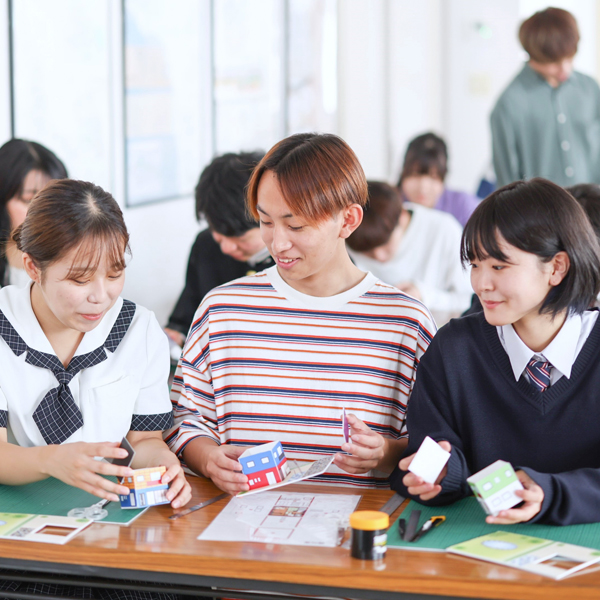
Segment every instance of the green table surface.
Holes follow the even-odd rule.
[[[474,497],[469,497],[447,506],[429,507],[411,501],[388,531],[388,547],[395,547],[428,550],[444,550],[452,545],[500,530],[563,542],[600,550],[600,523],[564,526],[542,525],[544,524],[492,525],[485,523],[486,515]],[[400,539],[398,523],[400,518],[406,519],[407,524],[411,512],[416,509],[421,511],[419,527],[432,516],[445,515],[447,520],[439,526],[425,534],[420,540],[410,543]]]
[[[87,507],[99,502],[101,499],[80,489],[68,485],[59,480],[52,478],[48,478],[37,482],[20,486],[0,485],[0,512],[61,516],[66,516],[71,508]],[[119,502],[111,502],[104,507],[108,512],[108,516],[99,522],[128,525],[146,509],[121,509]]]

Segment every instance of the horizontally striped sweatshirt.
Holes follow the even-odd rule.
[[[405,414],[417,367],[435,332],[435,325],[429,312],[421,303],[369,274],[357,285],[344,293],[329,297],[314,297],[298,292],[283,281],[275,266],[261,273],[236,280],[214,289],[204,299],[195,315],[174,379],[171,394],[176,426],[164,436],[172,449],[180,456],[187,443],[199,436],[209,437],[218,443],[250,446],[276,440],[281,441],[288,460],[310,461],[339,452],[343,442],[341,414],[344,407],[383,436],[396,439],[406,435]],[[333,466],[318,478],[319,482],[374,487],[387,487],[387,476],[375,470],[356,476]]]

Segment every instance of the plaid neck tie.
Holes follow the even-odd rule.
[[[540,361],[532,358],[529,362],[525,370],[529,376],[530,382],[533,386],[537,388],[540,392],[544,392],[550,385],[550,370],[551,364],[547,361]]]
[[[0,310],[0,335],[17,357],[27,351],[25,362],[34,366],[51,370],[60,385],[47,392],[33,414],[33,418],[42,436],[47,444],[60,444],[66,440],[83,425],[83,417],[80,409],[75,402],[71,391],[68,385],[74,376],[83,369],[94,366],[106,360],[107,356],[105,349],[114,352],[128,330],[136,310],[136,305],[132,302],[124,300],[121,310],[108,336],[103,345],[91,352],[74,357],[66,369],[56,355],[38,351],[29,347],[19,335],[2,312]]]

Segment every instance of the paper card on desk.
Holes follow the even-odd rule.
[[[434,484],[450,457],[450,453],[446,451],[436,442],[427,435],[423,441],[411,463],[408,470],[415,474],[426,482]]]
[[[311,463],[307,463],[303,465],[297,465],[291,468],[288,475],[280,482],[247,491],[240,492],[236,496],[245,496],[272,490],[293,483],[297,483],[301,481],[318,475],[326,471],[333,461],[334,455],[325,457]]]
[[[279,543],[289,545],[336,547],[340,541],[340,530],[345,530],[351,513],[355,510],[360,500],[360,495],[287,493],[283,492],[268,492],[255,496],[234,497],[198,538],[199,540],[257,542]]]
[[[600,551],[593,549],[505,531],[497,531],[450,547],[446,550],[452,553],[520,569],[555,579],[562,579],[600,561]]]
[[[0,538],[24,541],[30,541],[63,545],[92,523],[91,520],[56,516],[15,513],[0,513]]]

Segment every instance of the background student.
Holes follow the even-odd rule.
[[[372,181],[368,183],[369,202],[364,211],[364,216],[360,225],[347,241],[353,259],[359,268],[371,272],[382,280],[419,299],[431,310],[439,323],[446,322],[450,317],[457,316],[469,306],[472,291],[467,273],[463,269],[459,258],[461,227],[453,217],[446,213],[415,204],[403,203],[398,190],[386,183]]]
[[[94,459],[126,457],[126,451],[117,447],[126,435],[136,452],[132,468],[165,466],[167,470],[161,481],[171,483],[167,496],[174,508],[187,504],[192,494],[179,462],[162,440],[162,431],[173,423],[167,383],[169,360],[167,341],[152,312],[119,297],[124,283],[125,258],[129,237],[121,211],[111,195],[91,183],[64,179],[51,182],[34,198],[24,222],[13,232],[13,240],[23,255],[24,267],[32,282],[25,287],[7,286],[0,291],[0,484],[21,485],[51,476],[102,498],[118,501],[118,494],[129,494],[129,490],[102,475],[127,476],[132,470]]]
[[[597,236],[600,242],[600,185],[596,184],[585,184],[581,183],[566,189],[579,203],[584,209]]]
[[[578,48],[579,32],[575,18],[567,11],[556,8],[548,8],[536,13],[522,23],[519,32],[519,41],[529,56],[529,60],[499,98],[491,116],[491,126],[493,149],[493,162],[499,186],[518,180],[539,176],[544,177],[562,186],[567,186],[582,182],[600,183],[600,88],[594,79],[573,70],[573,60]]]
[[[489,523],[503,524],[532,521],[561,525],[600,521],[600,432],[596,424],[600,409],[600,327],[597,310],[587,310],[600,290],[600,245],[581,206],[563,189],[543,178],[506,185],[482,202],[465,227],[462,244],[462,260],[470,261],[472,286],[483,304],[483,312],[452,321],[439,331],[422,360],[407,417],[410,439],[406,455],[390,478],[393,489],[432,504],[447,504],[470,494],[466,478],[499,459],[512,462],[525,489],[518,493],[525,502],[520,506],[486,518]],[[452,453],[449,461],[436,484],[428,484],[406,470],[426,434]]]
[[[277,265],[258,274],[233,281],[208,293],[197,311],[174,378],[172,396],[176,427],[165,435],[169,443],[192,471],[211,478],[218,487],[233,494],[248,488],[247,477],[241,473],[237,458],[247,447],[279,439],[289,460],[310,461],[335,453],[334,465],[319,478],[320,482],[371,487],[388,487],[388,477],[406,444],[404,416],[419,360],[435,332],[433,321],[422,304],[356,267],[349,258],[344,241],[359,225],[367,198],[366,180],[358,159],[344,141],[334,135],[298,134],[281,141],[271,149],[255,169],[248,188],[248,208],[260,222],[261,236]],[[352,443],[344,443],[341,428],[342,407],[350,413]]]
[[[446,144],[443,139],[433,133],[425,133],[413,139],[409,144],[406,151],[401,174],[398,183],[398,187],[407,201],[446,212],[454,216],[463,227],[480,201],[477,197],[466,192],[457,191],[446,188],[444,182],[447,174],[448,154]]]
[[[174,342],[182,346],[199,304],[208,291],[226,282],[246,275],[249,271],[258,272],[274,264],[262,239],[256,223],[246,214],[245,199],[245,190],[253,169],[263,156],[264,152],[228,153],[214,159],[203,171],[195,191],[197,219],[206,219],[209,228],[199,233],[191,250],[187,270],[185,286],[170,317],[165,331]]]
[[[37,192],[43,188],[51,179],[62,179],[68,176],[64,165],[53,152],[38,143],[20,139],[12,139],[0,147],[0,286],[9,284],[24,285],[30,280],[24,270],[21,254],[10,240],[10,233],[23,222],[30,202]]]

